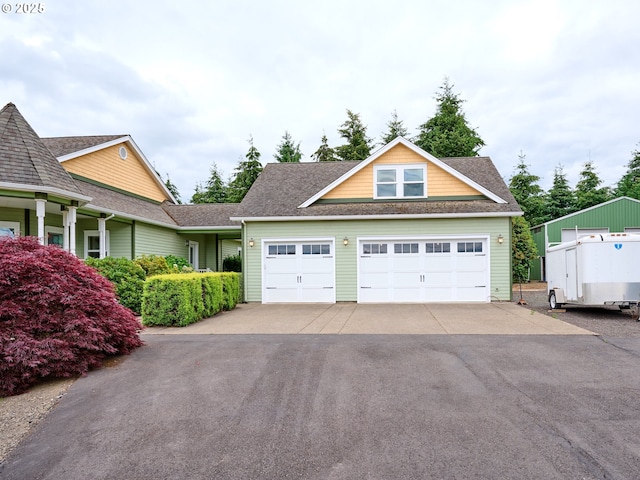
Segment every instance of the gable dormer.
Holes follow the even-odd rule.
[[[305,207],[315,203],[402,201],[430,201],[492,199],[498,203],[506,203],[502,199],[451,167],[445,162],[434,157],[400,136],[362,162],[300,206]]]

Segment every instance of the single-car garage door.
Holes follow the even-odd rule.
[[[487,238],[474,238],[437,239],[359,240],[358,277],[358,299],[359,303],[402,302],[408,303],[439,302],[486,302],[490,300],[489,265],[487,247]]]
[[[335,273],[334,240],[312,241],[264,241],[263,272],[263,303],[285,303],[302,302],[335,303]]]

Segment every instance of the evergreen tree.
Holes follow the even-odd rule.
[[[222,179],[222,176],[215,161],[210,169],[210,176],[204,187],[201,183],[196,185],[194,194],[191,199],[191,203],[195,204],[210,203],[225,203],[227,200],[227,187]]]
[[[235,170],[235,174],[233,178],[229,183],[228,191],[229,191],[228,199],[229,203],[239,203],[243,199],[261,172],[263,168],[259,160],[261,154],[254,145],[252,135],[248,141],[250,147],[246,155],[246,160],[241,160]]]
[[[617,197],[625,196],[640,200],[640,150],[632,151],[633,158],[629,161],[627,171],[623,177],[619,180],[615,193]]]
[[[165,186],[173,196],[178,204],[182,204],[182,203],[179,192],[175,184],[172,183],[170,179],[168,174],[167,173],[167,178],[165,182]]]
[[[328,145],[328,140],[326,134],[323,133],[321,144],[317,150],[311,156],[312,160],[316,162],[336,161],[341,160],[336,157],[335,150]]]
[[[343,145],[339,146],[335,149],[337,155],[342,161],[357,160],[365,160],[370,154],[371,149],[373,145],[373,141],[366,136],[366,127],[362,123],[359,115],[347,109],[348,119],[343,123],[338,131],[341,137],[345,139],[347,143]]]
[[[532,236],[528,222],[522,217],[513,217],[512,222],[512,267],[513,281],[520,284],[528,280],[531,266],[533,262],[537,257],[537,248]],[[519,303],[525,303],[522,298],[522,290]]]
[[[436,115],[420,126],[418,135],[414,143],[424,150],[439,158],[450,157],[461,157],[478,156],[479,149],[485,144],[474,129],[469,127],[462,109],[463,100],[457,94],[453,93],[453,85],[449,84],[449,80],[446,76],[444,82],[440,89],[440,93],[435,95],[438,103]]]
[[[300,162],[302,155],[300,148],[300,142],[296,145],[288,131],[285,131],[281,142],[278,146],[274,157],[278,162],[283,163]]]
[[[575,206],[576,210],[581,210],[604,202],[611,199],[611,193],[608,187],[597,188],[602,184],[602,180],[599,178],[591,161],[587,161],[584,165],[575,189]]]
[[[514,197],[524,212],[524,217],[528,224],[534,226],[544,223],[547,219],[544,215],[544,191],[539,185],[540,177],[534,175],[529,172],[529,167],[525,162],[526,155],[520,152],[519,158],[519,162],[516,167],[516,171],[509,181],[509,187]]]
[[[555,168],[553,184],[546,196],[545,209],[546,216],[550,221],[564,216],[576,211],[575,204],[574,195],[569,185],[562,164]]]
[[[389,143],[393,140],[398,137],[408,138],[408,130],[404,125],[403,121],[398,119],[398,116],[396,110],[393,110],[391,120],[387,124],[387,132],[382,135],[381,139],[384,146]]]

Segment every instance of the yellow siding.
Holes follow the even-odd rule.
[[[146,169],[143,162],[134,151],[124,144],[119,144],[63,162],[63,166],[67,171],[98,182],[161,202],[169,198],[164,192]],[[119,150],[122,145],[127,151],[127,156],[125,160],[120,159]]]
[[[373,198],[374,180],[373,174],[375,165],[398,164],[427,163],[427,196],[456,196],[479,195],[479,192],[445,171],[403,145],[399,144],[354,175],[324,195],[321,199]]]

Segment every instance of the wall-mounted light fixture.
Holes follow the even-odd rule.
[[[497,240],[498,244],[502,245],[504,241],[504,238],[502,234],[499,234],[497,238]]]
[[[252,238],[250,238],[248,243],[250,248],[253,248],[255,244],[254,239]]]
[[[344,246],[348,246],[349,242],[349,241],[348,237],[345,236],[343,240],[343,244]]]
[[[186,240],[185,243],[185,247],[188,247],[190,244],[189,240]]]

